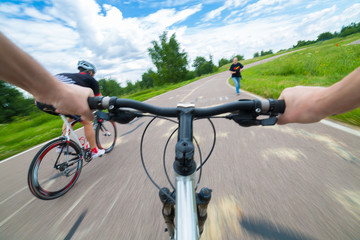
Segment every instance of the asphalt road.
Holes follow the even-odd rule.
[[[211,157],[204,167],[200,187],[206,186],[213,189],[213,198],[209,204],[208,219],[202,239],[288,239],[292,240],[305,239],[360,239],[360,133],[354,130],[347,132],[321,123],[305,125],[294,124],[282,126],[242,128],[232,121],[221,119],[213,119],[217,132],[217,144]],[[139,150],[141,135],[149,119],[143,118],[126,125],[117,125],[119,136],[116,147],[112,152],[85,165],[76,185],[63,197],[49,201],[37,200],[28,190],[26,177],[29,165],[39,148],[39,146],[0,164],[0,239],[139,239],[168,239],[161,213],[161,205],[158,195],[158,191],[147,178],[141,164]],[[173,91],[161,95],[147,101],[148,103],[163,106],[176,106],[177,102],[194,102],[197,107],[211,106],[253,96],[242,91],[240,97],[236,96],[235,91],[227,82],[229,73],[221,73],[203,79]],[[165,143],[169,135],[176,126],[165,120],[155,120],[145,137],[144,148],[145,161],[149,172],[161,186],[168,186],[162,166],[162,156]],[[205,120],[195,121],[195,136],[200,145],[203,157],[209,153],[212,141],[212,131],[209,123]],[[172,139],[166,155],[168,172],[171,172],[174,139]],[[197,158],[200,152],[195,152]]]

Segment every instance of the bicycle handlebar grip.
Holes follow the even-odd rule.
[[[102,101],[103,97],[88,97],[88,102],[90,109],[97,109],[102,110],[104,109],[102,105]]]
[[[278,100],[270,98],[269,99],[263,100],[261,100],[262,113],[271,113],[275,114],[282,113],[285,111],[285,104],[284,100]]]
[[[286,105],[284,100],[275,100],[274,99],[275,103],[274,107],[273,112],[278,113],[284,113],[286,106]]]

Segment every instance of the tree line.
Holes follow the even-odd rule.
[[[339,33],[335,31],[334,33],[328,32],[326,32],[319,34],[316,40],[309,40],[307,41],[303,40],[299,40],[296,45],[293,45],[293,48],[301,47],[319,42],[329,40],[333,38],[340,37],[344,37],[348,36],[352,34],[359,33],[360,31],[360,22],[358,23],[351,23],[351,24],[347,26],[343,26]]]
[[[166,32],[159,36],[159,41],[151,41],[152,46],[147,50],[156,69],[149,69],[141,75],[141,79],[135,82],[127,81],[124,88],[114,79],[100,79],[99,82],[101,93],[106,96],[120,96],[134,93],[143,90],[149,89],[192,79],[202,75],[212,73],[217,71],[219,67],[231,63],[233,58],[236,57],[240,60],[244,60],[244,56],[238,54],[229,58],[221,58],[216,66],[214,63],[211,54],[207,59],[202,56],[197,56],[191,65],[192,69],[189,69],[189,62],[187,54],[179,45],[174,34],[168,39]],[[29,115],[38,110],[34,106],[34,100],[26,98],[19,90],[7,83],[0,80],[0,104],[1,108],[0,123],[6,123],[14,120],[20,117]],[[340,32],[336,32],[332,33],[328,32],[321,33],[315,41],[308,41],[300,40],[293,48],[302,46],[337,37],[343,37],[360,32],[360,22],[358,23],[352,23],[348,26],[343,26]],[[269,54],[273,54],[273,50],[262,51],[254,53],[254,57],[264,56]]]

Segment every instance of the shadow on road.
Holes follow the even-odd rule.
[[[65,236],[64,240],[70,240],[78,228],[85,217],[85,214],[86,216],[88,210],[86,208],[86,210],[82,212],[82,213],[77,220],[73,226],[70,230],[66,237]]]
[[[247,216],[243,216],[241,220],[240,219],[240,223],[241,227],[250,233],[261,237],[265,239],[278,240],[315,240],[315,238],[293,230],[289,228],[272,223],[266,220]]]

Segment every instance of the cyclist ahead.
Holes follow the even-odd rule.
[[[61,73],[54,76],[62,82],[68,84],[73,84],[92,89],[95,96],[101,96],[98,82],[94,78],[95,72],[96,74],[96,69],[94,65],[86,61],[82,60],[78,62],[77,66],[80,73]],[[82,119],[81,123],[84,127],[85,138],[89,141],[93,159],[103,155],[106,151],[103,149],[98,149],[96,145],[95,134],[91,121]],[[38,102],[37,101],[37,106],[42,110],[49,113],[54,114],[54,110],[51,106]]]
[[[238,96],[240,93],[240,87],[241,75],[241,71],[243,71],[244,66],[239,62],[237,57],[234,57],[233,59],[233,63],[230,67],[229,70],[232,75],[232,79],[235,85],[236,91]]]

